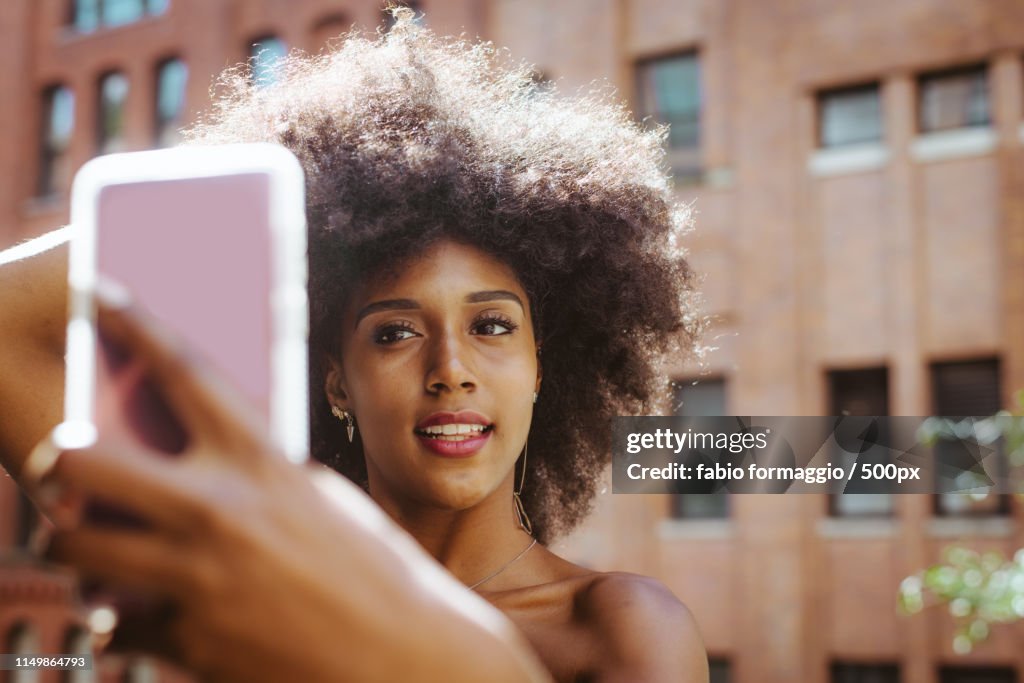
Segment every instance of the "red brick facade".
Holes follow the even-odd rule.
[[[696,267],[705,275],[706,310],[713,322],[704,364],[682,359],[672,371],[677,378],[717,377],[726,381],[728,413],[759,415],[825,414],[830,410],[827,371],[884,366],[888,371],[888,408],[893,415],[932,413],[931,364],[953,360],[998,359],[1003,405],[1024,385],[1024,31],[1024,3],[980,0],[559,0],[424,0],[425,21],[438,32],[484,36],[530,62],[568,92],[603,78],[636,107],[634,68],[644,58],[695,52],[700,69],[700,179],[679,186],[680,200],[695,203],[696,228],[687,241]],[[944,545],[960,539],[975,547],[1009,552],[1024,545],[1024,506],[1014,502],[1009,516],[974,519],[937,518],[931,497],[898,497],[892,516],[874,520],[832,518],[821,496],[734,497],[728,519],[670,520],[668,497],[603,496],[587,528],[559,547],[584,562],[657,575],[695,611],[712,657],[728,659],[734,683],[826,683],[833,662],[898,663],[905,683],[938,683],[942,665],[1005,666],[1024,676],[1023,626],[1002,628],[967,658],[952,652],[949,620],[940,613],[907,618],[896,615],[895,591],[902,578],[937,560]],[[6,0],[0,4],[0,175],[0,248],[66,222],[68,188],[47,199],[35,198],[43,90],[59,82],[76,94],[75,126],[68,154],[75,169],[96,153],[97,79],[112,68],[126,72],[130,83],[124,137],[131,150],[152,144],[155,65],[169,56],[181,57],[189,67],[187,111],[202,109],[213,74],[245,58],[251,40],[274,33],[289,46],[314,51],[341,26],[380,24],[380,7],[374,0],[172,0],[167,14],[83,35],[69,26],[69,0]],[[991,122],[976,141],[945,147],[919,133],[921,75],[966,64],[984,66]],[[879,85],[883,137],[868,162],[832,157],[818,148],[820,92],[867,83]],[[0,638],[24,615],[30,615],[51,652],[78,619],[61,599],[70,585],[0,558]],[[15,496],[11,483],[0,481],[0,550],[14,542]]]

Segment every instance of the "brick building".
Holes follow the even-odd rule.
[[[703,274],[711,349],[702,364],[681,360],[673,370],[681,412],[692,414],[986,414],[1009,404],[1012,391],[1024,387],[1024,63],[1024,3],[977,0],[832,0],[425,0],[418,4],[436,32],[480,35],[510,49],[568,92],[602,78],[617,89],[638,115],[672,123],[668,147],[681,201],[694,202],[697,227],[688,240],[694,263]],[[657,575],[695,611],[713,661],[713,680],[740,683],[1000,683],[1019,680],[1024,670],[1023,627],[1005,627],[967,657],[951,651],[952,625],[939,613],[905,619],[894,612],[899,580],[934,561],[950,541],[1008,553],[1024,544],[1024,511],[1019,501],[995,497],[968,503],[956,496],[752,496],[652,497],[603,495],[588,527],[560,546],[582,562]],[[174,141],[174,130],[205,104],[212,74],[260,49],[265,57],[295,46],[312,52],[350,24],[373,28],[383,21],[378,3],[371,0],[9,0],[1,4],[0,149],[0,247],[66,222],[68,185],[73,170],[100,151],[140,149]],[[0,652],[35,642],[45,651],[71,651],[80,641],[82,624],[67,606],[68,580],[36,572],[18,550],[31,522],[9,482],[1,484],[0,532]],[[152,671],[107,671],[104,680],[147,680]]]

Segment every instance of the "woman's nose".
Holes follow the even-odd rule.
[[[431,348],[425,380],[426,390],[431,393],[441,393],[447,391],[454,391],[458,389],[471,390],[476,387],[476,378],[467,358],[468,348],[452,335],[446,335],[437,339]]]

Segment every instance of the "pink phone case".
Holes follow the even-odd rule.
[[[76,178],[73,196],[73,225],[70,272],[71,318],[69,322],[65,422],[133,438],[168,455],[182,452],[188,437],[147,380],[138,361],[98,340],[94,322],[93,289],[100,278],[125,288],[134,302],[233,386],[267,427],[267,433],[290,459],[301,461],[308,450],[306,357],[305,230],[302,172],[294,157],[281,147],[259,144],[167,150],[102,157],[86,165]]]

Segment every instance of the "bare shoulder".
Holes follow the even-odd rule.
[[[696,683],[706,683],[708,679],[707,656],[697,624],[689,609],[662,583],[652,578],[624,572],[610,572],[596,575],[579,598],[603,650],[600,681],[649,681],[678,680]]]

